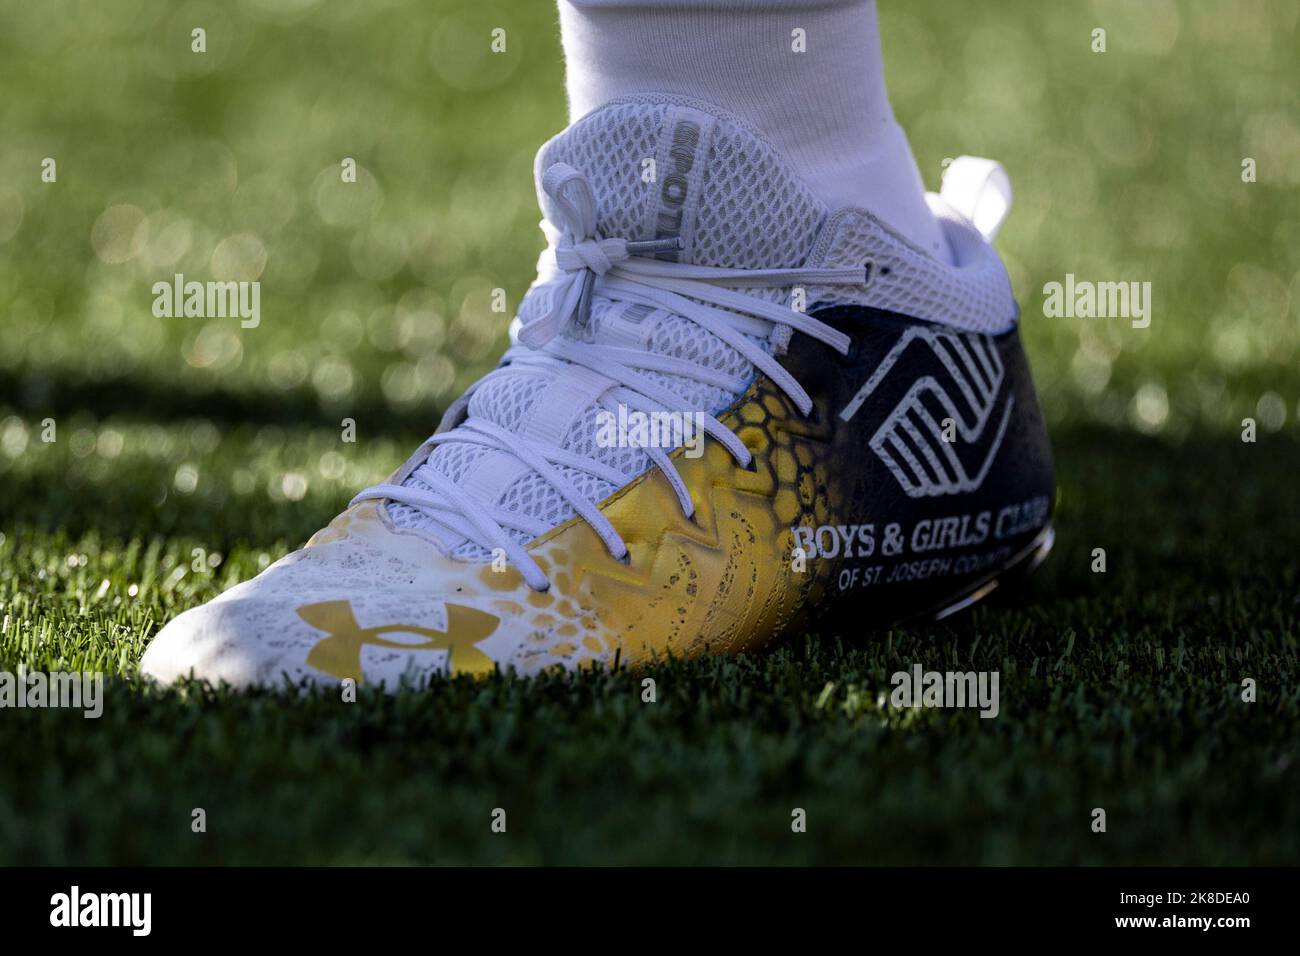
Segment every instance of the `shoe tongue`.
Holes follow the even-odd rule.
[[[661,259],[726,268],[796,268],[806,261],[827,211],[770,145],[741,121],[697,102],[674,96],[636,96],[610,102],[546,143],[538,153],[535,169],[539,202],[548,221],[557,227],[564,220],[540,184],[547,168],[562,162],[585,173],[596,199],[598,235],[632,241],[681,237],[681,251],[659,254]],[[598,447],[595,395],[602,386],[582,369],[568,367],[557,374],[507,370],[483,385],[472,396],[467,413],[535,441],[557,445],[633,476],[651,465],[643,449]],[[490,505],[554,527],[573,516],[574,509],[553,487],[509,454],[465,442],[440,444],[403,484],[430,491],[421,470],[432,469]],[[680,315],[596,296],[589,329],[571,330],[587,340],[682,358],[743,380],[755,371],[743,354]],[[389,504],[389,514],[398,526],[432,532],[459,557],[472,560],[489,558],[490,552],[408,505]],[[712,415],[723,411],[737,396],[686,377],[647,371],[647,376],[675,392],[689,407]],[[593,503],[617,490],[609,483],[574,469],[557,469]],[[519,307],[524,321],[547,307],[551,290],[541,276]],[[785,293],[776,289],[741,289],[766,300],[780,299]]]
[[[541,188],[542,175],[554,163],[565,163],[585,173],[596,197],[598,230],[602,237],[644,240],[681,237],[682,251],[660,254],[658,258],[711,266],[757,269],[798,267],[805,260],[826,210],[772,146],[740,120],[697,102],[678,97],[641,95],[614,101],[585,117],[541,147],[534,167],[540,204],[549,222],[560,223],[550,197]]]

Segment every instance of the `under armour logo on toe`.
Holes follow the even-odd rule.
[[[472,608],[446,603],[447,630],[443,631],[407,624],[391,624],[362,629],[348,600],[334,600],[304,606],[297,609],[298,616],[312,626],[327,633],[312,649],[307,658],[308,665],[336,677],[353,679],[359,684],[363,682],[361,655],[363,645],[369,645],[407,651],[448,650],[447,671],[455,664],[459,671],[487,671],[493,669],[494,661],[474,646],[495,631],[500,621],[496,616]],[[425,642],[413,643],[385,639],[384,634],[415,634],[427,638]]]

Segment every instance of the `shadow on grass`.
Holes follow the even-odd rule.
[[[282,391],[195,390],[149,382],[131,375],[84,381],[62,381],[37,373],[22,375],[0,370],[0,407],[10,406],[26,417],[62,419],[89,412],[101,419],[115,416],[145,422],[167,423],[199,418],[218,424],[277,425],[287,427],[336,427],[342,415],[370,423],[374,434],[400,435],[413,431],[431,431],[441,416],[441,409],[431,406],[396,410],[376,394],[362,394],[341,404],[324,403],[313,389],[304,386]]]

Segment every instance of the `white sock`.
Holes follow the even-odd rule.
[[[925,251],[946,262],[952,262],[947,243],[924,198],[924,187],[905,134],[894,118],[885,89],[875,0],[559,0],[571,122],[616,97],[634,93],[674,92],[714,103],[753,124],[783,153],[832,212],[846,206],[865,208]],[[792,30],[803,29],[807,52],[794,53]]]

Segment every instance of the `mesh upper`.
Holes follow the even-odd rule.
[[[541,186],[542,173],[559,161],[585,172],[597,201],[599,235],[637,240],[654,238],[661,201],[658,184],[642,181],[645,158],[674,162],[674,125],[685,110],[706,113],[708,130],[694,154],[695,182],[686,201],[681,261],[730,268],[793,268],[805,265],[859,265],[868,257],[888,270],[877,269],[869,288],[807,289],[808,304],[866,304],[982,332],[1002,331],[1014,324],[1015,308],[1002,264],[981,240],[955,269],[910,246],[863,210],[843,210],[833,217],[768,142],[742,122],[689,99],[667,96],[618,99],[587,116],[541,147],[535,166],[539,200],[548,221],[557,219]],[[517,471],[518,461],[503,451],[449,441],[435,446],[425,464],[482,499],[484,487],[494,487],[494,506],[556,526],[574,515],[571,506],[540,476],[528,470],[502,489],[495,489],[493,476]],[[756,372],[749,360],[724,342],[683,317],[656,310],[641,319],[649,352],[683,358],[748,382]],[[500,373],[473,392],[466,414],[517,432],[533,406],[548,401],[548,390],[559,371],[522,369]],[[578,413],[562,442],[563,447],[635,476],[651,463],[643,449],[598,447],[595,404]],[[484,559],[489,552],[411,506],[390,502],[388,512],[397,527],[429,530],[459,558]],[[726,390],[675,375],[646,370],[644,374],[683,398],[689,407],[716,416],[738,397]],[[607,326],[624,305],[597,294],[583,341],[610,342]],[[552,275],[541,274],[519,306],[523,321],[549,308]],[[557,469],[594,503],[617,490],[610,482],[570,469]],[[789,289],[739,289],[746,294],[774,301],[787,301]],[[416,468],[402,483],[429,493]],[[767,339],[754,341],[772,351]]]

